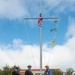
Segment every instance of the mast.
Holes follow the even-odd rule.
[[[42,26],[40,26],[40,75],[42,75]],[[42,17],[42,0],[40,0],[40,13]]]
[[[42,71],[42,25],[40,28],[40,75],[41,75]]]
[[[42,75],[42,26],[40,26],[40,75]],[[40,14],[42,17],[42,0],[40,0]]]

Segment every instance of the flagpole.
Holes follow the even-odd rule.
[[[40,75],[42,75],[42,26],[40,26]],[[40,0],[40,14],[42,17],[42,0]]]
[[[42,71],[42,27],[40,27],[40,75],[41,75]]]

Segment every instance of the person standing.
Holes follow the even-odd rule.
[[[46,69],[44,73],[44,75],[50,75],[50,72],[49,65],[46,65],[45,67]]]
[[[29,65],[27,66],[28,68],[29,69],[25,71],[25,75],[33,75],[32,70],[31,72],[31,67],[33,66]]]
[[[17,66],[14,71],[13,70],[12,75],[20,75],[19,70],[19,68]]]

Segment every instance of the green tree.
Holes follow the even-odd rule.
[[[53,75],[63,75],[63,72],[60,70],[53,70]]]
[[[66,75],[73,75],[71,74],[75,71],[71,68],[68,68],[66,71]]]
[[[12,75],[12,71],[18,66],[14,66],[10,68],[11,67],[7,65],[5,66],[4,66],[2,70],[0,68],[0,75]]]

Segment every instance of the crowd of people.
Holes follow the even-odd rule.
[[[27,66],[28,69],[26,70],[24,75],[33,75],[32,71],[31,70],[32,66],[30,65]],[[12,75],[20,75],[19,70],[19,68],[17,66],[14,71],[13,70]],[[43,75],[51,75],[49,74],[50,70],[48,65],[45,66],[46,69]]]

